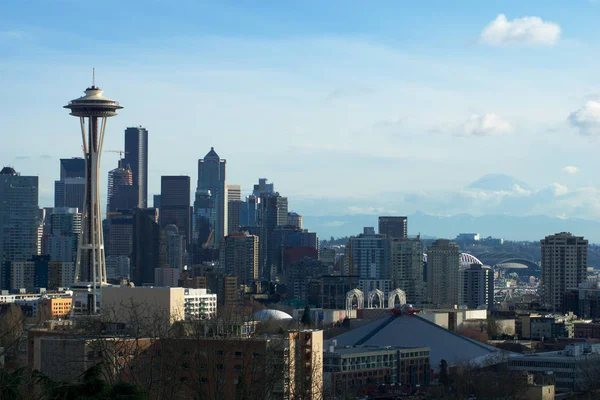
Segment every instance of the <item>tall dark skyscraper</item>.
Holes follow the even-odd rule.
[[[147,207],[148,185],[148,130],[140,126],[138,127],[130,127],[125,130],[125,152],[124,165],[131,168],[133,179],[133,185],[138,187],[138,207],[143,208]]]
[[[67,178],[85,178],[85,160],[82,158],[71,158],[69,159],[60,159],[60,180],[63,180]]]
[[[214,248],[218,248],[223,238],[228,234],[227,230],[228,226],[227,220],[228,214],[227,205],[228,207],[228,197],[226,179],[226,160],[219,157],[212,147],[203,159],[198,160],[198,172],[197,193],[204,193],[209,190],[214,208],[214,231],[211,244]]]
[[[152,208],[135,209],[133,216],[133,229],[131,271],[131,278],[136,285],[140,286],[147,283],[154,284],[154,270],[157,268],[162,268],[166,263],[167,244],[166,239],[166,234],[161,229],[158,223],[159,217],[159,210]]]
[[[379,227],[378,225],[379,234],[384,235],[391,239],[393,238],[396,239],[407,238],[407,217],[403,216],[380,216],[379,219]]]
[[[279,195],[278,192],[261,195],[259,219],[260,232],[259,239],[259,249],[261,274],[263,278],[269,280],[277,271],[269,256],[272,252],[271,250],[273,245],[272,240],[273,232],[277,226],[287,225],[288,205],[288,199]]]
[[[185,240],[186,246],[191,242],[190,188],[190,176],[161,176],[161,194],[160,223],[161,229],[171,224],[176,225],[180,234],[185,235]]]
[[[85,190],[85,160],[82,158],[72,158],[68,159],[60,159],[60,180],[55,181],[55,196],[54,207],[61,207],[78,208],[82,213]]]

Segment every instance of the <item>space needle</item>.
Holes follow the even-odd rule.
[[[80,121],[85,163],[85,186],[84,203],[82,213],[82,230],[80,239],[78,243],[76,263],[76,282],[89,283],[93,291],[93,314],[97,313],[97,301],[98,289],[107,282],[100,200],[100,163],[107,118],[117,115],[117,111],[122,108],[117,101],[104,97],[102,89],[95,86],[95,74],[94,72],[93,85],[85,90],[85,96],[73,100],[63,107],[71,110],[70,115],[79,117]]]

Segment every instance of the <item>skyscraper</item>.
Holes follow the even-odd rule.
[[[185,246],[184,243],[184,236],[180,235],[177,226],[172,224],[166,226],[165,230],[167,242],[167,263],[171,269],[175,269],[180,271],[183,270],[183,258]]]
[[[424,303],[425,287],[423,280],[423,249],[420,239],[396,238],[398,239],[389,239],[390,251],[390,278],[393,283],[393,287],[402,289],[406,294],[408,303]]]
[[[286,253],[288,253],[293,249],[301,254],[303,253],[303,249],[309,251],[303,255],[309,256],[314,255],[314,258],[318,258],[319,241],[316,233],[300,229],[292,225],[279,225],[274,228],[269,239],[269,249],[268,260],[271,271],[281,278],[285,272],[285,268],[291,263],[286,257]],[[315,249],[313,252],[305,248]],[[271,279],[275,278],[272,275]]]
[[[240,205],[240,226],[249,226],[254,227],[258,226],[259,220],[260,198],[253,195],[251,195],[245,198],[247,199]]]
[[[356,275],[363,279],[389,279],[389,247],[387,237],[373,233],[373,228],[365,227],[363,233],[355,237],[349,239],[347,251],[349,258],[350,275]]]
[[[259,241],[257,236],[241,233],[237,233],[225,237],[222,251],[220,252],[221,264],[224,268],[226,273],[237,276],[239,280],[242,284],[248,284],[258,279],[258,263]]]
[[[244,202],[240,200],[229,200],[228,205],[228,230],[227,228],[229,234],[233,234],[239,232],[241,224],[241,215],[242,209],[244,205]]]
[[[227,219],[228,214],[227,210],[228,202],[228,197],[226,179],[226,159],[220,159],[219,155],[215,152],[213,146],[203,159],[198,160],[198,173],[197,192],[210,191],[211,196],[214,209],[214,216],[215,220],[213,230],[211,244],[214,248],[218,248],[222,239],[228,234],[227,230],[228,226]]]
[[[459,305],[465,305],[472,310],[481,306],[485,306],[490,310],[494,304],[494,273],[491,267],[478,264],[471,264],[469,268],[460,270]]]
[[[133,238],[131,268],[131,278],[135,285],[141,286],[143,284],[153,284],[155,269],[164,267],[166,264],[167,245],[165,236],[159,225],[159,210],[155,208],[148,208],[144,209],[135,209],[133,220]]]
[[[107,201],[107,212],[112,213],[116,212],[119,210],[132,210],[138,206],[138,189],[133,184],[133,174],[130,168],[124,164],[124,160],[119,160],[118,167],[108,172]]]
[[[268,180],[265,178],[259,178],[259,183],[254,185],[253,188],[253,195],[256,197],[260,197],[265,195],[269,195],[274,193],[274,184],[272,183],[267,183]]]
[[[273,232],[277,226],[282,226],[287,225],[288,199],[279,195],[280,194],[276,192],[261,194],[259,217],[259,268],[262,268],[261,273],[263,279],[269,280],[277,271],[273,270],[273,265],[270,258],[272,246],[272,238]]]
[[[201,263],[203,260],[201,255],[206,248],[213,245],[213,237],[215,230],[215,211],[214,200],[211,194],[210,190],[196,190],[193,213],[193,236],[192,240],[193,244],[193,251],[194,263]]]
[[[83,158],[75,157],[68,159],[60,159],[60,180],[63,180],[67,178],[85,178],[85,161]]]
[[[302,229],[302,216],[299,214],[295,212],[288,212],[288,215],[287,220],[288,218],[287,224],[290,225],[294,226],[300,229]]]
[[[138,207],[143,208],[147,208],[148,186],[148,130],[141,126],[137,127],[130,127],[125,130],[125,152],[124,165],[130,167],[132,172],[133,184],[138,190]]]
[[[81,215],[76,208],[54,208],[51,217],[51,230],[49,236],[45,238],[46,242],[45,249],[50,261],[55,262],[74,262],[76,256],[78,239],[81,232]]]
[[[172,224],[177,226],[180,234],[185,236],[186,249],[191,240],[191,236],[190,183],[190,176],[161,176],[161,202],[160,215],[159,219],[161,228],[165,228],[168,225]]]
[[[554,311],[562,311],[563,297],[566,292],[571,289],[577,289],[579,284],[585,280],[587,275],[587,264],[588,242],[583,237],[575,236],[570,233],[562,232],[554,235],[548,236],[540,242],[541,246],[541,270],[540,281],[542,292],[542,299],[544,304],[548,306]]]
[[[389,238],[407,238],[407,217],[403,216],[380,216],[378,230],[379,234],[387,236]]]
[[[38,255],[38,229],[41,223],[39,216],[38,199],[38,176],[21,176],[11,167],[4,167],[0,172],[0,261],[29,261],[33,255]]]
[[[227,195],[228,201],[242,200],[241,199],[241,186],[239,185],[228,185],[227,188]]]
[[[434,304],[438,306],[448,307],[457,305],[459,301],[459,294],[458,290],[459,282],[460,254],[460,248],[456,244],[445,239],[438,239],[427,249],[427,295],[429,300]]]
[[[116,214],[109,217],[109,235],[107,255],[114,257],[126,257],[130,259],[132,251],[133,231],[133,210],[123,210]]]
[[[60,159],[60,180],[55,181],[54,207],[59,207],[78,208],[81,213],[83,208],[85,189],[85,160],[82,158],[72,158],[68,159]]]

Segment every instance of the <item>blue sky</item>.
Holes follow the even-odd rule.
[[[544,214],[563,217],[600,218],[600,182],[597,176],[600,127],[600,79],[598,74],[600,2],[585,0],[559,1],[395,1],[361,2],[324,1],[282,2],[115,1],[105,0],[97,10],[93,1],[6,1],[0,5],[0,136],[0,160],[24,174],[40,175],[40,204],[51,205],[59,158],[80,155],[78,123],[62,107],[90,84],[92,66],[97,69],[97,81],[107,96],[119,100],[126,108],[109,122],[105,149],[122,149],[124,127],[142,125],[150,129],[150,195],[160,191],[160,175],[187,174],[196,182],[196,161],[212,147],[228,161],[228,181],[248,190],[258,177],[268,177],[289,200],[293,209],[306,215],[329,213],[411,213],[417,210],[438,214],[469,213]],[[527,183],[481,188],[468,185],[486,174],[507,174]],[[102,162],[104,174],[118,162],[116,153],[105,153]]]

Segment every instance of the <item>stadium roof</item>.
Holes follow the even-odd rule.
[[[358,345],[412,347],[430,347],[430,364],[436,369],[443,358],[450,366],[475,361],[479,364],[485,364],[487,359],[491,361],[497,359],[500,351],[495,347],[483,344],[454,333],[427,320],[417,315],[390,315],[379,319],[333,338],[337,341],[337,346],[354,346]]]
[[[282,311],[278,310],[270,309],[261,310],[254,313],[253,316],[254,319],[260,321],[275,321],[292,320],[293,318],[292,316]]]

